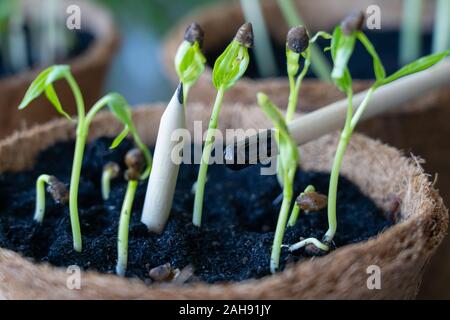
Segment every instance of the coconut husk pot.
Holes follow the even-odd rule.
[[[79,5],[81,12],[81,27],[84,31],[88,31],[94,38],[89,47],[81,54],[63,63],[71,64],[72,72],[80,87],[85,100],[86,108],[90,107],[101,95],[106,75],[112,60],[119,46],[120,41],[118,32],[109,13],[103,9],[85,1],[67,1],[62,4],[64,8],[74,4]],[[0,137],[4,137],[17,129],[29,127],[34,124],[41,123],[60,116],[46,99],[42,97],[33,102],[31,106],[19,112],[17,108],[29,86],[39,73],[43,67],[36,67],[34,69],[0,79],[0,108],[1,112],[0,121]],[[69,114],[76,114],[76,107],[74,99],[68,85],[62,81],[56,83],[56,90],[63,106]],[[36,10],[36,2],[29,0],[24,2],[25,14],[34,15],[39,14]]]
[[[442,137],[450,137],[450,127],[448,123],[450,116],[450,86],[445,86],[401,106],[394,111],[380,116],[360,124],[356,130],[371,137],[379,139],[402,150],[423,156],[427,161],[424,165],[425,170],[431,174],[438,173],[437,186],[446,203],[450,203],[450,169],[445,151],[450,150],[450,140]],[[216,52],[218,48],[223,48],[233,37],[235,32],[244,20],[243,13],[238,2],[230,2],[210,6],[192,13],[188,16],[168,34],[164,47],[164,60],[167,72],[176,83],[177,78],[173,65],[173,58],[187,25],[196,20],[206,31],[203,50],[208,56],[208,52]],[[345,16],[356,8],[363,9],[376,4],[381,10],[381,31],[399,30],[402,13],[402,0],[383,1],[379,0],[345,0],[337,1],[319,0],[315,1],[295,0],[296,5],[312,34],[319,30],[331,31]],[[260,91],[264,92],[281,107],[286,107],[289,91],[287,78],[278,78],[256,79],[244,78],[236,84],[225,97],[225,101],[252,104],[256,103],[256,93]],[[450,238],[447,238],[432,263],[424,281],[423,290],[419,297],[426,298],[450,298]],[[322,82],[316,79],[306,78],[300,91],[298,110],[309,112],[345,97],[333,84]],[[269,32],[273,41],[284,44],[288,28],[275,1],[262,1],[262,6]],[[205,102],[210,108],[215,92],[211,80],[211,70],[209,66],[190,94],[190,100]],[[433,1],[424,1],[421,19],[423,32],[430,32],[433,26],[435,10]],[[354,79],[354,92],[361,91],[369,87],[374,81]]]
[[[400,151],[359,134],[355,134],[347,151],[341,173],[353,182],[383,210],[389,210],[391,194],[395,194],[401,201],[401,221],[367,241],[342,247],[325,256],[298,263],[282,272],[257,280],[209,285],[201,282],[185,286],[165,285],[150,286],[139,280],[131,280],[89,271],[81,273],[81,290],[71,290],[66,287],[67,274],[65,269],[35,263],[12,251],[0,249],[0,297],[10,299],[217,299],[408,299],[416,297],[424,269],[446,232],[448,221],[447,211],[440,196],[416,158],[404,157]],[[22,170],[33,165],[38,153],[57,142],[74,139],[75,127],[66,121],[59,119],[31,129],[19,132],[0,142],[0,172]],[[330,171],[339,134],[333,133],[301,147],[302,160],[301,165],[304,170]],[[234,128],[262,128],[270,125],[258,108],[223,105],[219,129]],[[158,105],[136,109],[133,114],[138,130],[146,143],[150,145],[155,143],[159,121],[164,109]],[[91,126],[90,140],[103,136],[113,136],[121,131],[122,125],[115,120],[111,114],[105,112],[98,115]],[[200,120],[206,125],[210,116],[201,103],[188,106],[188,129],[192,130],[194,120]],[[366,283],[368,278],[367,267],[375,264],[381,268],[381,290],[369,290]]]

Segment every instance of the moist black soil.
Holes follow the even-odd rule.
[[[140,183],[136,196],[130,224],[128,276],[149,280],[149,269],[167,263],[181,269],[189,265],[194,268],[194,279],[200,279],[209,283],[262,277],[269,274],[270,252],[280,203],[273,203],[281,191],[275,176],[262,176],[258,165],[236,172],[228,169],[222,165],[213,165],[209,167],[202,226],[200,230],[191,223],[194,196],[190,190],[196,179],[199,166],[182,164],[170,218],[164,232],[160,235],[150,234],[140,220],[146,188],[146,182]],[[83,252],[78,254],[73,250],[68,208],[54,203],[48,195],[46,214],[42,226],[33,222],[35,203],[35,180],[41,173],[53,174],[68,184],[70,175],[74,142],[59,143],[42,152],[38,157],[35,167],[28,171],[0,174],[0,246],[17,252],[38,262],[47,262],[56,266],[78,265],[83,268],[108,273],[114,273],[117,254],[116,244],[119,215],[127,183],[121,177],[113,181],[110,200],[104,202],[101,197],[100,180],[103,165],[109,161],[115,161],[123,167],[124,154],[133,146],[127,139],[115,150],[108,149],[112,140],[108,138],[100,138],[87,146],[84,158],[79,197],[80,220],[83,237]],[[391,224],[385,217],[383,212],[351,182],[341,177],[338,196],[338,230],[335,240],[336,247],[363,241],[380,233]],[[297,242],[300,237],[322,237],[327,228],[326,210],[301,215],[295,227],[288,228],[283,243],[290,244]],[[319,192],[327,193],[329,174],[317,172],[299,172],[295,182],[296,194],[310,184],[314,185]],[[310,259],[304,252],[290,254],[283,248],[281,259],[281,268],[292,262]]]
[[[366,30],[365,33],[372,42],[379,55],[388,75],[393,73],[401,67],[398,62],[400,37],[399,32],[394,30],[380,31]],[[373,79],[374,77],[371,58],[361,43],[357,42],[354,53],[349,62],[349,69],[354,79]],[[285,44],[278,43],[272,39],[271,43],[275,57],[278,72],[274,77],[287,77],[286,64]],[[245,76],[255,79],[261,78],[256,66],[253,50],[250,50],[251,59],[247,70]],[[224,43],[222,47],[209,51],[205,52],[208,64],[212,67],[215,60],[224,50],[227,44]],[[430,33],[423,35],[423,50],[422,55],[429,54],[431,50],[432,36]],[[329,40],[320,39],[316,42],[322,50],[329,45]],[[329,53],[324,53],[331,66],[333,64]],[[307,75],[308,78],[314,78],[315,76],[311,69],[310,69]]]
[[[75,30],[71,31],[74,37],[69,39],[70,47],[65,57],[58,57],[56,63],[64,63],[68,60],[78,56],[85,52],[95,40],[94,35],[88,31],[82,30]],[[30,26],[24,24],[23,30],[25,35],[26,43],[27,65],[29,69],[39,65],[39,61],[36,61],[36,57],[32,54],[31,37]],[[3,51],[0,49],[0,79],[17,73],[17,70],[13,70],[10,66],[5,65],[5,59],[2,55]],[[0,48],[3,46],[0,44]]]

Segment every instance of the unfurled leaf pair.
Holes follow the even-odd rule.
[[[45,95],[55,108],[58,113],[69,119],[71,119],[70,115],[65,112],[55,91],[53,84],[56,81],[67,77],[68,74],[70,74],[70,67],[66,65],[57,65],[48,68],[41,72],[36,79],[32,82],[25,95],[21,103],[18,108],[21,110],[27,107],[31,102],[37,98],[43,93],[45,92]]]
[[[125,127],[121,133],[116,137],[111,145],[111,148],[115,148],[127,137],[130,132],[137,146],[141,151],[146,161],[146,170],[142,173],[141,178],[143,180],[147,178],[150,173],[152,165],[152,158],[150,152],[146,146],[142,141],[132,120],[131,110],[125,98],[121,95],[117,93],[112,93],[107,96],[109,99],[108,105],[110,110],[117,119],[123,123]]]

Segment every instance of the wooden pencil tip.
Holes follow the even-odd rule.
[[[183,104],[184,100],[183,84],[180,82],[177,89],[177,97],[180,104]]]

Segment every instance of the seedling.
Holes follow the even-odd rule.
[[[45,174],[41,174],[38,178],[36,182],[36,205],[34,217],[34,220],[40,224],[42,224],[44,218],[45,212],[45,184],[48,184],[47,190],[50,194],[56,203],[65,204],[69,201],[69,193],[64,183],[60,182],[55,176]]]
[[[175,64],[175,69],[182,84],[183,84],[184,102],[186,102],[190,89],[195,83],[203,72],[205,68],[206,59],[201,51],[204,37],[204,33],[200,26],[194,22],[185,30],[184,39],[177,51],[174,62]]]
[[[316,44],[312,44],[311,47],[312,64],[312,68],[317,77],[324,81],[331,81],[330,77],[331,67],[323,54],[320,49]],[[277,1],[285,20],[290,27],[296,27],[294,26],[304,25],[303,20],[299,14],[292,0],[277,0]]]
[[[297,145],[290,135],[286,122],[277,106],[273,104],[267,96],[261,92],[257,94],[258,103],[267,116],[273,123],[276,130],[276,139],[278,146],[279,154],[278,159],[281,164],[278,168],[278,174],[283,180],[283,199],[277,223],[271,254],[270,269],[273,274],[278,269],[282,242],[291,205],[293,193],[293,184],[298,164],[298,154]]]
[[[314,186],[310,185],[297,197],[288,223],[289,226],[294,226],[298,218],[300,210],[307,212],[312,211],[319,211],[327,206],[327,197],[319,193],[315,190]]]
[[[193,223],[197,228],[201,226],[204,193],[207,174],[208,165],[214,141],[214,132],[217,127],[222,102],[225,91],[232,87],[242,76],[247,69],[250,60],[248,51],[253,45],[253,38],[252,25],[246,22],[238,31],[235,37],[222,54],[218,58],[215,63],[213,70],[213,84],[217,90],[217,93],[210,120],[206,138],[204,145],[199,172],[198,177],[194,204]]]
[[[60,114],[71,120],[70,116],[64,111],[53,85],[57,81],[64,78],[68,83],[71,90],[75,98],[78,114],[76,134],[76,140],[70,185],[69,203],[69,207],[73,239],[74,250],[78,252],[82,251],[82,242],[78,211],[78,192],[81,169],[84,151],[90,125],[94,117],[103,107],[108,106],[110,110],[116,118],[124,124],[125,128],[113,141],[111,148],[117,147],[130,132],[136,144],[143,151],[147,163],[151,164],[152,159],[150,153],[142,142],[132,121],[131,116],[131,111],[125,99],[117,93],[111,93],[100,99],[90,110],[86,115],[85,111],[84,100],[82,94],[78,85],[72,74],[68,65],[56,65],[48,68],[41,72],[29,87],[19,107],[20,110],[25,108],[34,100],[44,93],[48,99]],[[142,176],[148,176],[151,169],[150,164]]]
[[[287,35],[286,49],[287,65],[287,69],[290,91],[286,116],[286,121],[290,122],[293,118],[297,106],[298,96],[302,82],[308,71],[311,65],[312,49],[316,41],[321,37],[327,39],[331,39],[331,36],[325,32],[319,31],[311,40],[308,31],[304,26],[298,26],[290,29]],[[304,60],[303,69],[299,73],[300,65],[299,61],[302,56]]]
[[[101,179],[102,197],[105,201],[109,199],[110,191],[110,186],[111,180],[116,178],[118,177],[120,172],[120,168],[118,164],[114,162],[108,162],[103,168],[102,177]]]
[[[124,276],[126,272],[128,259],[128,246],[129,224],[135,195],[139,180],[147,178],[141,174],[147,164],[147,170],[151,165],[147,162],[146,162],[144,150],[136,148],[128,152],[125,157],[125,164],[127,165],[127,169],[124,175],[125,178],[128,182],[126,193],[122,207],[120,217],[117,246],[118,252],[118,259],[116,269],[116,273],[120,276]]]
[[[385,69],[380,59],[371,42],[361,30],[364,20],[364,15],[361,11],[347,17],[334,31],[331,46],[331,52],[334,64],[332,75],[334,81],[338,88],[347,95],[348,104],[345,124],[340,137],[331,172],[328,196],[328,221],[329,227],[321,243],[316,239],[309,239],[301,241],[290,247],[296,250],[308,244],[312,244],[323,251],[328,251],[335,235],[337,229],[336,208],[339,173],[344,155],[352,134],[355,128],[366,108],[374,92],[379,88],[400,78],[426,69],[437,63],[450,54],[450,49],[444,52],[423,57],[403,67],[390,76],[386,76]],[[352,55],[356,41],[361,42],[373,60],[373,68],[375,76],[375,81],[368,91],[365,97],[355,113],[353,111],[353,101],[352,78],[347,66],[349,60]]]

